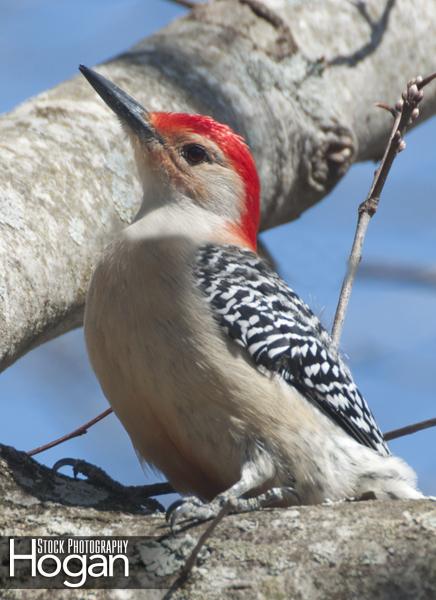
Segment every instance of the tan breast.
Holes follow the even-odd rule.
[[[229,409],[231,397],[237,390],[229,390],[223,368],[226,364],[223,355],[233,362],[236,358],[230,354],[227,343],[208,311],[206,304],[191,278],[195,248],[186,238],[133,236],[128,232],[118,241],[113,243],[96,269],[88,296],[85,318],[85,333],[90,359],[105,394],[130,436],[133,444],[143,458],[162,470],[179,491],[193,492],[205,498],[211,498],[238,479],[241,461],[242,430],[240,410]]]

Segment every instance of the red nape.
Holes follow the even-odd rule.
[[[152,115],[152,122],[158,131],[169,134],[178,130],[183,129],[205,136],[217,144],[228,158],[244,183],[245,189],[245,209],[239,226],[242,236],[252,248],[256,250],[260,213],[260,183],[255,163],[251,153],[244,139],[238,135],[227,125],[217,122],[212,117],[195,114],[155,112]]]

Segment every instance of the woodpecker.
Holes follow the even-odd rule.
[[[102,75],[81,65],[80,71],[117,116],[132,142],[143,191],[143,203],[136,218],[105,250],[93,276],[86,303],[85,334],[90,360],[106,396],[127,431],[141,460],[164,473],[178,492],[192,496],[178,509],[180,519],[193,514],[206,517],[216,514],[224,502],[255,499],[256,506],[307,504],[372,494],[377,498],[421,498],[414,472],[403,460],[390,454],[372,414],[326,330],[311,310],[255,252],[259,221],[260,184],[253,156],[243,138],[209,116],[179,113],[150,112]]]

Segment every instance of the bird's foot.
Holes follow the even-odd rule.
[[[228,505],[228,512],[233,514],[256,511],[265,508],[283,507],[301,503],[295,490],[291,487],[277,487],[271,489],[264,493],[252,498],[240,498],[232,496],[225,492],[217,497],[209,503],[205,503],[195,497],[188,497],[175,503],[168,508],[166,516],[172,530],[174,531],[179,524],[187,525],[205,521],[217,517],[225,505]]]
[[[179,524],[183,523],[187,525],[194,522],[202,522],[213,518],[218,514],[221,506],[218,499],[206,504],[194,496],[175,501],[166,511],[166,518],[170,525],[172,531],[174,531]]]
[[[173,487],[166,483],[161,483],[142,486],[125,486],[111,478],[104,470],[82,459],[65,458],[57,461],[52,467],[54,471],[58,472],[63,466],[72,466],[74,479],[78,479],[78,475],[83,475],[89,483],[97,488],[106,490],[111,498],[117,501],[124,503],[133,510],[140,510],[144,509],[148,512],[163,512],[163,508],[161,504],[150,496],[165,494],[174,492]]]
[[[347,498],[348,501],[355,502],[359,502],[377,500],[377,495],[374,491],[370,490],[363,492],[360,496],[349,498]]]
[[[102,469],[82,459],[65,458],[57,461],[52,467],[54,471],[58,472],[62,467],[67,466],[72,467],[74,479],[77,479],[79,474],[85,476],[88,481],[99,487],[103,487],[109,490],[118,492],[122,490],[124,486],[114,480]]]
[[[301,504],[301,499],[295,489],[290,486],[285,486],[283,487],[276,487],[272,488],[263,494],[253,498],[248,498],[247,501],[251,503],[249,510],[258,510],[264,508],[276,508],[287,507]]]

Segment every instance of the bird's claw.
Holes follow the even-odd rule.
[[[73,473],[75,480],[79,474],[83,475],[88,476],[88,471],[92,470],[89,468],[93,468],[95,466],[80,459],[67,458],[63,458],[55,462],[52,468],[54,472],[58,472],[62,467],[68,466],[72,467]]]
[[[225,493],[218,496],[211,502],[205,503],[195,497],[189,497],[183,500],[179,500],[171,505],[167,510],[166,517],[173,532],[177,529],[175,528],[182,523],[188,524],[205,521],[217,517],[223,507],[228,504],[228,512],[233,514],[238,513],[250,512],[266,508],[283,507],[302,503],[296,491],[291,486],[272,488],[266,492],[256,497],[246,498],[235,497]]]
[[[112,489],[118,485],[103,469],[84,460],[71,458],[64,458],[59,460],[53,465],[52,469],[57,473],[63,466],[71,466],[73,471],[74,478],[77,479],[78,475],[83,475],[91,482],[97,483],[106,487]]]
[[[219,502],[215,502],[205,503],[195,497],[189,497],[172,504],[168,509],[166,514],[166,518],[173,532],[182,523],[190,524],[189,523],[206,521],[216,516],[221,508]]]
[[[82,475],[86,477],[86,481],[98,488],[106,490],[111,497],[116,498],[129,505],[136,510],[147,510],[147,512],[163,512],[164,508],[156,499],[150,497],[157,486],[161,487],[168,484],[159,484],[147,486],[125,486],[114,480],[102,469],[82,459],[65,458],[57,461],[52,468],[57,473],[61,467],[68,466],[72,467],[74,479],[77,479],[78,475]],[[170,488],[163,493],[168,493],[172,491]]]

